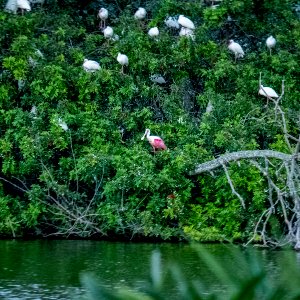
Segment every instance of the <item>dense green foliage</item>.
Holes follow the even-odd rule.
[[[274,121],[273,105],[265,106],[265,98],[257,95],[259,71],[265,86],[271,86],[279,93],[284,78],[286,87],[282,105],[288,118],[291,132],[297,133],[297,123],[292,120],[299,115],[300,73],[300,21],[293,7],[297,2],[272,0],[224,0],[218,8],[212,9],[201,1],[155,0],[143,2],[121,1],[49,1],[42,7],[37,6],[23,16],[0,11],[0,232],[1,236],[44,235],[56,235],[85,237],[98,236],[148,237],[190,239],[201,241],[222,240],[243,240],[249,237],[267,202],[266,181],[256,168],[246,165],[233,165],[229,170],[236,187],[247,201],[245,211],[241,206],[239,200],[232,192],[223,171],[194,177],[187,175],[197,163],[204,162],[223,153],[241,150],[271,149],[286,152],[282,131]],[[166,16],[184,14],[196,24],[195,41],[167,28],[164,23]],[[108,8],[110,15],[107,22],[120,37],[119,41],[106,40],[98,27],[97,11],[101,7]],[[150,144],[140,140],[146,128],[164,139],[169,150],[153,154]],[[227,39],[233,39],[241,44],[245,51],[245,57],[236,61],[227,48]],[[81,66],[85,57],[100,62],[101,70],[94,73],[85,72]],[[272,222],[272,234],[280,234],[284,227],[280,210]],[[140,23],[132,17],[138,6],[145,6],[148,12],[146,21]],[[129,65],[122,74],[116,58],[119,51],[129,57]],[[265,45],[266,38],[271,34],[277,38],[277,45],[271,56]],[[154,74],[162,74],[168,83],[161,86],[152,82],[149,77]],[[161,33],[156,40],[147,35],[148,28],[158,26]],[[214,108],[211,113],[204,112],[210,100]],[[59,124],[60,119],[67,124],[69,130],[64,130]]]
[[[212,275],[215,280],[215,284],[207,284],[203,278],[187,278],[182,271],[181,266],[175,263],[163,264],[161,261],[159,252],[153,252],[150,267],[150,282],[139,288],[139,291],[133,291],[133,288],[115,286],[109,289],[102,284],[100,279],[93,274],[82,274],[81,279],[82,283],[86,290],[86,297],[83,299],[94,300],[130,300],[155,300],[170,299],[169,291],[165,291],[167,286],[177,291],[177,296],[172,299],[185,299],[189,300],[214,299],[247,300],[258,299],[270,300],[283,299],[299,299],[300,295],[300,289],[298,283],[300,275],[295,256],[286,254],[281,265],[282,270],[287,270],[276,277],[276,280],[269,275],[270,271],[265,270],[262,260],[260,260],[254,251],[242,254],[239,249],[232,250],[232,255],[238,262],[240,267],[239,271],[233,266],[232,261],[219,263],[216,258],[203,248],[195,248],[199,255],[199,259],[195,261],[195,264],[203,265],[207,268],[207,273]],[[172,281],[172,285],[166,285]]]

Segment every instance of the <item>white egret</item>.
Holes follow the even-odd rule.
[[[114,35],[113,28],[109,26],[107,26],[103,31],[104,37],[108,39],[111,39],[113,36]]]
[[[96,72],[94,71],[100,70],[100,64],[97,62],[92,60],[84,59],[83,67],[86,72]]]
[[[24,14],[24,10],[29,11],[31,11],[31,7],[29,1],[27,0],[17,0],[17,6],[20,10],[21,8],[22,14],[22,15]]]
[[[228,49],[234,53],[235,55],[235,62],[237,58],[243,58],[244,56],[244,52],[242,48],[239,43],[233,42],[235,41],[231,39],[230,41],[229,39],[229,42]]]
[[[275,47],[276,43],[276,40],[272,35],[270,36],[266,39],[266,45],[269,49],[270,53],[271,56],[271,49]]]
[[[209,99],[209,101],[206,108],[206,113],[209,114],[211,113],[214,107],[213,106],[211,101]]]
[[[65,122],[60,118],[58,118],[58,125],[65,131],[67,131],[69,129],[66,123],[67,122]]]
[[[152,27],[154,28],[150,28],[148,32],[148,35],[151,37],[156,37],[160,34],[159,33],[158,27]]]
[[[121,72],[124,74],[124,65],[128,65],[128,57],[124,54],[118,53],[117,60],[122,66]]]
[[[108,17],[108,10],[104,8],[101,8],[98,13],[97,17],[101,19],[100,20],[99,28],[103,28],[107,27],[105,25],[106,20]]]
[[[166,82],[163,76],[162,76],[158,74],[155,74],[150,76],[150,80],[155,83],[161,84],[165,84]]]
[[[184,27],[182,27],[179,33],[179,36],[185,36],[190,37],[194,42],[195,38],[194,31],[191,29]]]
[[[182,15],[180,15],[178,19],[178,23],[182,26],[186,28],[192,29],[193,30],[195,29],[195,25],[194,24],[191,20],[186,17]]]
[[[166,26],[172,29],[179,29],[180,26],[177,19],[174,17],[169,16],[169,17],[165,19],[164,24],[165,22]]]
[[[145,8],[139,7],[137,11],[135,12],[134,17],[135,19],[139,20],[143,20],[146,16],[147,12],[146,12]]]
[[[6,3],[5,8],[4,10],[8,12],[11,12],[15,14],[17,13],[17,8],[18,10],[17,4],[17,0],[8,0]]]

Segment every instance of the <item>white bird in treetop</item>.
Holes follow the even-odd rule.
[[[173,28],[175,29],[179,29],[180,26],[177,19],[174,17],[169,16],[169,17],[165,19],[164,24],[165,22],[166,26],[173,29]]]
[[[121,72],[124,74],[124,65],[128,65],[128,57],[124,54],[118,53],[117,60],[122,66]]]
[[[17,5],[17,1],[15,0],[9,0],[6,2],[5,9],[3,10],[16,14],[18,8]]]
[[[162,78],[162,76],[158,74],[155,74],[150,76],[150,80],[155,83],[161,84],[165,84],[166,82],[164,78],[163,76]]]
[[[154,154],[156,150],[156,149],[161,150],[166,150],[167,148],[163,140],[158,136],[150,136],[150,129],[146,129],[146,130],[142,138],[141,139],[142,141],[146,137],[149,142],[151,145],[153,149]]]
[[[108,39],[112,38],[114,34],[113,29],[112,27],[108,26],[103,30],[104,37]]]
[[[66,125],[66,121],[65,123],[61,118],[58,118],[58,125],[65,131],[67,131],[69,129],[67,123]]]
[[[146,16],[147,13],[145,9],[141,7],[140,6],[136,12],[135,11],[134,18],[138,20],[143,20]]]
[[[31,11],[31,7],[29,1],[27,0],[8,0],[5,7],[5,10],[16,14],[18,9],[21,9],[22,13],[22,15],[24,14],[24,10],[29,11]]]
[[[108,17],[108,10],[104,8],[101,8],[98,13],[97,17],[101,19],[100,20],[99,28],[105,28],[106,26],[105,27],[105,22]]]
[[[83,67],[86,72],[96,72],[94,71],[100,70],[100,64],[97,62],[92,60],[84,59]]]
[[[22,15],[24,14],[24,10],[29,11],[31,11],[31,7],[29,1],[27,0],[17,0],[17,6],[20,10],[21,8],[22,14]]]
[[[280,96],[274,91],[275,90],[269,87],[265,87],[261,85],[258,93],[261,95],[265,96],[265,97],[273,99],[273,98],[277,98]]]
[[[194,24],[191,20],[186,17],[185,17],[182,15],[180,15],[178,19],[178,23],[182,26],[193,30],[195,29],[195,25]]]
[[[154,28],[150,28],[148,32],[148,35],[151,37],[156,37],[160,34],[159,33],[158,27],[152,27]]]
[[[270,53],[271,56],[271,49],[275,47],[276,43],[276,39],[272,36],[269,36],[266,41],[266,45],[269,49]]]
[[[190,37],[193,41],[195,40],[194,31],[191,29],[184,27],[182,27],[179,33],[179,36],[185,36]]]
[[[244,52],[242,48],[238,43],[234,42],[235,41],[231,39],[230,41],[229,39],[229,42],[228,49],[234,53],[235,55],[235,62],[237,58],[243,58],[244,56]]]

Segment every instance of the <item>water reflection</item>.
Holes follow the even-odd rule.
[[[176,244],[116,243],[96,241],[13,241],[0,241],[0,298],[7,299],[72,299],[83,294],[78,275],[84,272],[91,272],[101,279],[103,284],[108,287],[113,288],[128,286],[134,289],[138,289],[147,283],[149,278],[149,263],[153,249],[161,252],[163,267],[175,262],[177,262],[186,278],[193,280],[200,279],[203,283],[211,286],[214,290],[223,291],[225,287],[219,284],[216,276],[207,270],[207,266],[199,260],[196,250],[187,244]],[[236,256],[233,250],[233,246],[213,244],[204,246],[217,260],[229,265],[236,265],[236,276],[244,275],[249,269],[249,265],[240,257]],[[278,264],[285,251],[272,252],[263,250],[257,252],[264,265],[267,272],[271,274],[275,280],[280,271]],[[174,298],[177,288],[170,281],[165,289]],[[244,251],[245,258],[249,252]],[[299,261],[299,255],[295,253]]]

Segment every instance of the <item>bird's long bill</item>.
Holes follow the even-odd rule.
[[[146,131],[145,133],[142,137],[141,140],[145,140],[144,139],[146,135]]]

